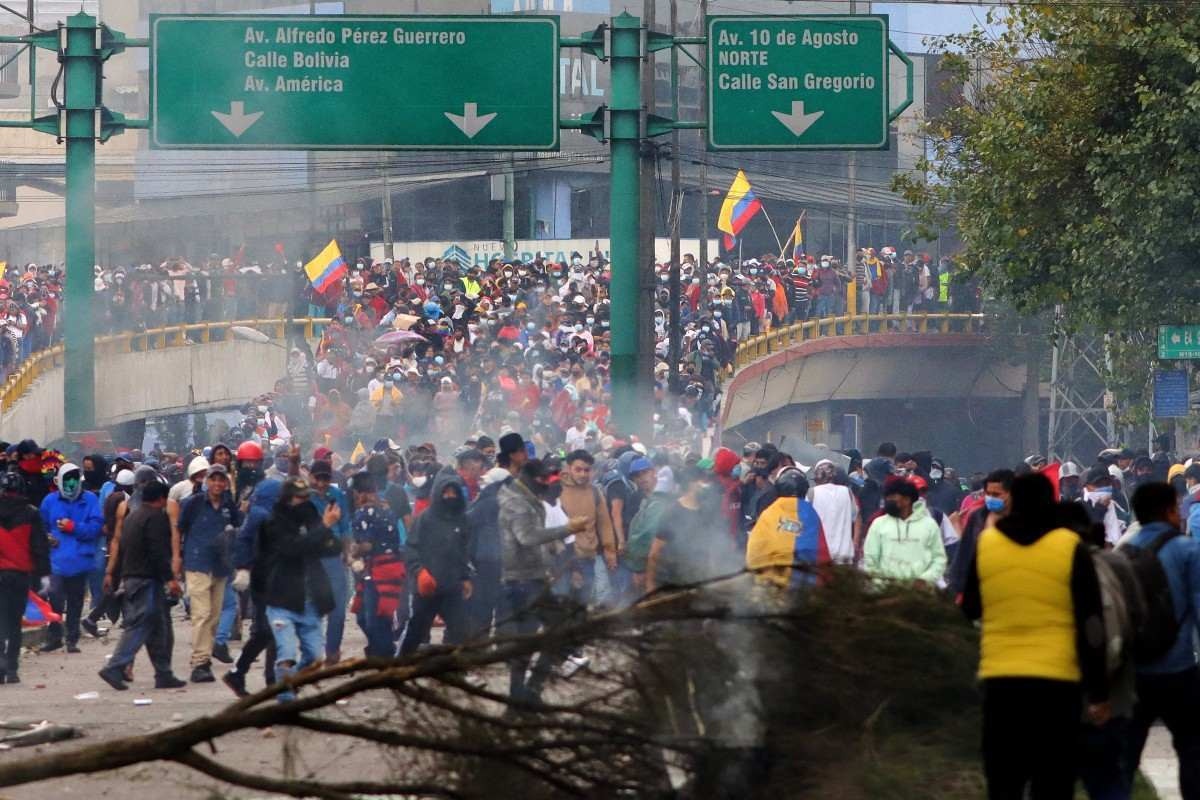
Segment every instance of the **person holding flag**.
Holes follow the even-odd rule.
[[[753,191],[744,171],[739,169],[724,201],[718,218],[717,227],[725,234],[723,242],[726,252],[732,251],[741,232],[755,215],[762,210],[762,204]]]

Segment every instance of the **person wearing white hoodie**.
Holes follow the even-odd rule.
[[[940,527],[928,512],[915,485],[901,477],[893,476],[886,481],[883,488],[885,513],[871,523],[864,545],[864,569],[871,575],[878,578],[912,582],[932,588],[941,580],[946,568],[946,558]]]

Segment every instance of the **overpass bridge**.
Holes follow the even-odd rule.
[[[1026,448],[1036,449],[1038,417],[1037,377],[1032,382],[1032,415],[1026,393],[1026,364],[1010,362],[1011,353],[988,333],[989,318],[979,314],[937,314],[840,316],[785,326],[744,341],[736,351],[734,376],[726,382],[720,415],[725,444],[735,446],[744,441],[806,441],[843,449],[853,447],[872,453],[880,441],[891,440],[902,449],[931,449],[961,468],[984,468],[1000,463],[1017,463]]]
[[[96,341],[95,395],[97,428],[107,428],[147,417],[212,410],[244,404],[257,396],[273,390],[275,382],[286,373],[287,335],[303,335],[310,343],[316,336],[315,328],[329,319],[272,319],[189,324],[98,337]],[[31,355],[9,377],[0,390],[0,439],[12,441],[30,437],[46,444],[66,437],[63,402],[64,383],[63,348],[59,345]],[[235,326],[253,327],[272,337],[270,342],[262,343],[236,338],[229,329]]]

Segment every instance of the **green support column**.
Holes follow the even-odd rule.
[[[639,177],[639,143],[641,135],[641,100],[640,96],[641,32],[639,19],[626,13],[612,19],[610,64],[611,92],[609,131],[611,159],[610,203],[611,289],[611,356],[612,410],[618,431],[625,433],[650,430],[649,403],[641,404],[639,373],[638,323],[639,315],[638,249],[640,208]]]
[[[59,57],[64,66],[64,86],[65,92],[62,135],[66,141],[66,194],[65,199],[66,271],[63,322],[65,353],[65,424],[67,432],[93,430],[95,426],[93,322],[93,266],[95,262],[95,173],[96,119],[99,104],[99,72],[101,59],[97,47],[97,19],[82,12],[68,18],[66,25],[66,47]]]

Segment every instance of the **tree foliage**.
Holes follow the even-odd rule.
[[[1061,306],[1060,326],[1108,331],[1125,331],[1193,320],[1200,293],[1193,264],[1200,238],[1200,82],[1200,9],[1191,3],[1036,3],[1005,8],[1000,35],[982,29],[947,39],[945,63],[968,88],[961,102],[927,123],[928,157],[920,166],[925,172],[899,176],[895,186],[916,206],[925,229],[953,223],[961,234],[963,266],[977,274],[990,293],[1029,315]]]

